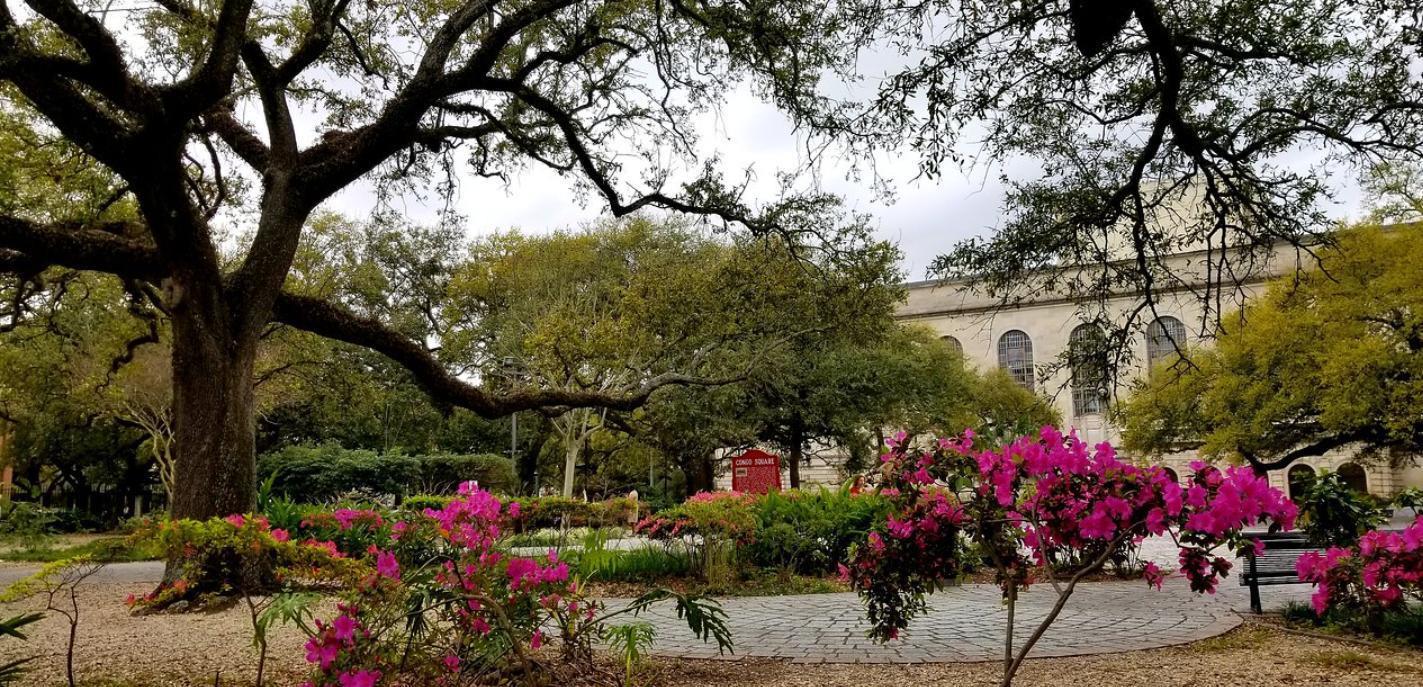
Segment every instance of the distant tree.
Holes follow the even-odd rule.
[[[1399,460],[1411,460],[1423,447],[1423,225],[1402,225],[1386,228],[1363,226],[1341,232],[1335,245],[1321,250],[1321,268],[1279,280],[1237,317],[1228,318],[1222,334],[1212,343],[1190,351],[1190,365],[1166,366],[1134,393],[1119,410],[1124,419],[1124,442],[1130,450],[1158,452],[1182,445],[1199,445],[1206,454],[1246,461],[1259,470],[1282,469],[1297,460],[1352,445]]]

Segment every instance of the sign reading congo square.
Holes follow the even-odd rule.
[[[739,492],[762,494],[781,490],[781,460],[779,456],[756,449],[753,449],[731,459],[732,475],[732,489]]]

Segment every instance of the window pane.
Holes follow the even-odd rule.
[[[1015,330],[1004,333],[1000,338],[998,344],[999,367],[1005,371],[1021,386],[1032,391],[1034,387],[1034,377],[1032,343],[1028,336],[1020,331]]]

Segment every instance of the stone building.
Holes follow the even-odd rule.
[[[1092,325],[1084,323],[1079,305],[1046,289],[1041,296],[1023,298],[1008,306],[957,281],[927,281],[908,284],[908,297],[897,313],[902,322],[924,325],[961,350],[967,362],[981,369],[1002,368],[1022,385],[1050,399],[1061,413],[1064,424],[1076,429],[1084,440],[1118,442],[1120,434],[1104,414],[1108,400],[1102,389],[1126,391],[1161,359],[1175,355],[1179,346],[1209,344],[1212,318],[1204,314],[1202,301],[1191,289],[1203,283],[1211,255],[1219,256],[1203,248],[1182,251],[1165,259],[1172,274],[1181,275],[1175,287],[1158,291],[1156,308],[1138,320],[1146,325],[1133,339],[1131,360],[1117,371],[1117,380],[1092,380],[1090,375],[1074,375],[1067,354],[1075,342],[1092,336]],[[1423,486],[1423,467],[1395,468],[1377,461],[1354,461],[1356,451],[1346,447],[1321,457],[1299,460],[1284,473],[1271,475],[1272,484],[1281,488],[1324,469],[1337,472],[1358,488],[1380,496],[1390,496],[1407,487]],[[1307,253],[1291,248],[1277,252],[1222,293],[1221,311],[1229,313],[1262,291],[1269,279],[1291,273],[1308,260]],[[1138,293],[1125,292],[1108,302],[1106,317],[1123,317],[1143,301]],[[1158,458],[1160,463],[1180,476],[1197,454],[1188,449]]]

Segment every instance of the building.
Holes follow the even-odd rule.
[[[1087,440],[1119,443],[1120,433],[1104,414],[1108,400],[1102,389],[1126,390],[1165,357],[1174,356],[1179,347],[1210,341],[1212,328],[1200,298],[1191,289],[1203,283],[1212,252],[1202,247],[1174,254],[1165,260],[1170,272],[1181,277],[1177,285],[1157,292],[1155,310],[1139,320],[1145,324],[1130,343],[1133,348],[1130,364],[1121,366],[1114,380],[1091,379],[1091,375],[1074,375],[1067,354],[1075,343],[1093,335],[1092,324],[1086,324],[1077,303],[1050,290],[1006,305],[957,281],[927,281],[908,284],[908,297],[897,314],[902,322],[924,325],[961,350],[967,363],[981,369],[1002,368],[1020,384],[1052,400],[1065,422]],[[1397,468],[1377,462],[1355,462],[1356,451],[1346,447],[1320,457],[1303,459],[1270,478],[1273,485],[1287,490],[1290,483],[1324,470],[1335,471],[1361,491],[1388,497],[1407,487],[1423,486],[1423,466]],[[1309,260],[1306,253],[1290,248],[1278,250],[1250,274],[1236,280],[1221,297],[1222,311],[1231,312],[1262,291],[1270,279],[1291,273]],[[1106,303],[1105,316],[1122,318],[1142,301],[1139,293],[1123,292]],[[1187,474],[1188,464],[1198,456],[1190,450],[1163,456],[1157,461],[1179,476]]]

